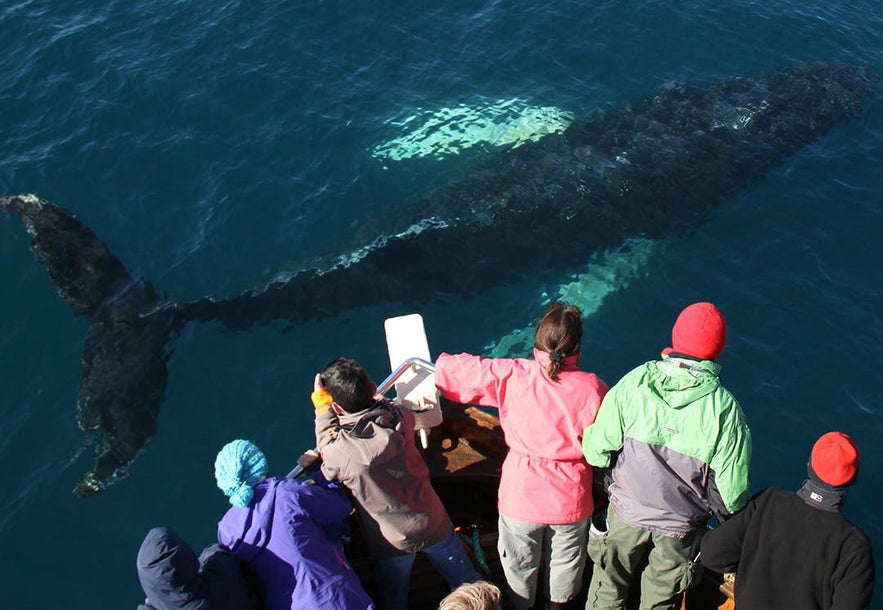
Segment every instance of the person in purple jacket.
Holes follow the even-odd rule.
[[[215,463],[215,474],[217,485],[229,499],[232,506],[218,524],[218,542],[230,550],[258,580],[263,606],[266,610],[314,608],[349,610],[374,609],[374,604],[363,588],[339,546],[330,540],[323,527],[333,527],[345,519],[352,509],[351,501],[343,489],[285,478],[267,477],[267,461],[260,449],[249,441],[237,439],[224,446],[218,454]]]

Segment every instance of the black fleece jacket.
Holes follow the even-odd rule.
[[[866,535],[836,510],[824,510],[810,505],[795,493],[769,487],[753,497],[742,511],[705,536],[701,545],[701,562],[706,567],[719,572],[736,572],[735,596],[737,608],[749,610],[781,610],[787,608],[806,610],[861,610],[869,607],[874,585],[874,562],[870,543]]]

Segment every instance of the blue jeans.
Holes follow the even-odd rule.
[[[415,553],[390,557],[374,557],[374,568],[377,584],[378,608],[382,610],[403,610],[407,608],[411,570],[416,554]],[[442,576],[452,589],[464,583],[477,581],[481,579],[452,526],[447,536],[439,542],[422,550],[432,565]]]

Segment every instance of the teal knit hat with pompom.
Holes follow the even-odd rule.
[[[248,506],[254,494],[253,488],[265,475],[267,471],[267,462],[264,455],[257,446],[247,440],[237,439],[225,445],[218,454],[215,461],[215,476],[217,485],[228,498],[231,504],[243,508]]]

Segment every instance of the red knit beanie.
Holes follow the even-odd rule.
[[[715,360],[724,348],[726,341],[726,324],[723,316],[716,306],[708,302],[699,302],[688,306],[679,315],[672,329],[672,347],[667,348],[661,353],[666,354],[674,352],[688,355],[704,360]]]
[[[821,481],[835,487],[839,487],[851,484],[855,479],[858,472],[859,460],[858,450],[849,436],[840,432],[828,432],[818,439],[812,449],[810,460],[810,466],[812,470]]]

